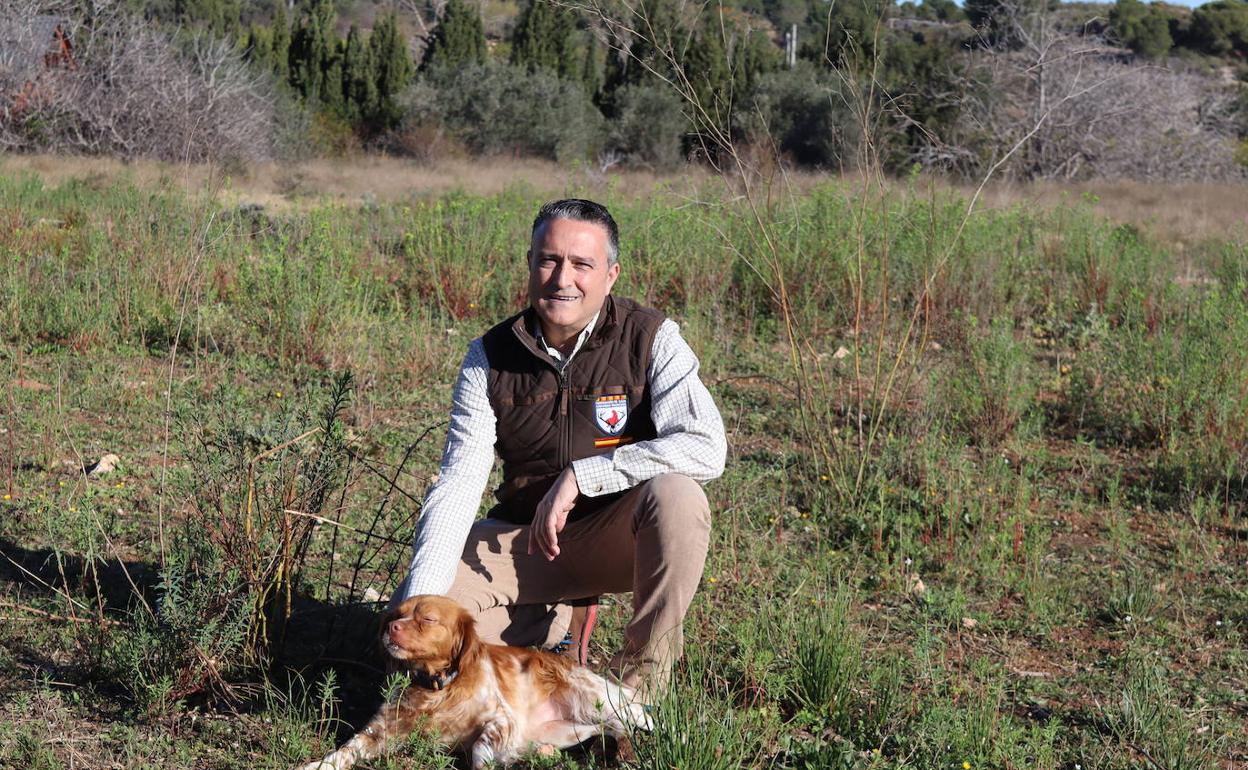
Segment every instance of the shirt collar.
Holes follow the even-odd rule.
[[[539,322],[534,336],[537,343],[561,368],[576,355],[592,333],[601,314],[601,310],[591,318],[587,325],[578,336],[576,343],[571,353],[565,357],[559,350],[548,345],[545,340]]]

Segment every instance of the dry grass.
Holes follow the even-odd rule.
[[[1095,210],[1113,222],[1134,224],[1166,243],[1172,244],[1179,256],[1188,248],[1216,239],[1248,240],[1248,187],[1240,185],[1203,183],[1154,184],[1128,181],[1096,181],[1065,184],[1049,182],[1021,185],[999,185],[986,191],[985,204],[995,207],[1028,204],[1046,208],[1087,195],[1096,196]]]
[[[456,191],[488,196],[521,186],[549,197],[606,194],[631,199],[647,196],[661,188],[678,196],[698,197],[699,190],[723,191],[723,187],[708,169],[690,166],[677,173],[662,174],[640,170],[612,170],[604,174],[590,164],[563,165],[534,159],[445,159],[431,164],[380,156],[262,164],[225,177],[219,168],[202,164],[181,165],[149,161],[123,162],[115,159],[34,155],[0,157],[0,174],[34,173],[53,185],[78,178],[103,187],[122,180],[145,186],[180,188],[190,193],[219,188],[219,197],[232,203],[253,203],[280,210],[309,208],[328,199],[350,205],[368,201],[384,202],[437,196]],[[1097,197],[1096,210],[1111,221],[1134,224],[1175,248],[1176,256],[1211,239],[1248,239],[1248,188],[1233,185],[1188,183],[1168,185],[1121,181],[1071,183],[997,184],[986,188],[981,207],[1004,208],[1022,204],[1046,209],[1090,195]],[[855,186],[861,179],[816,172],[796,172],[787,179],[797,192],[834,179]],[[973,190],[936,180],[937,187],[952,188],[969,196]]]

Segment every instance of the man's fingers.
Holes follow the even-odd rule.
[[[543,536],[544,550],[548,559],[552,560],[559,554],[557,521],[555,516],[552,515],[547,517],[543,529]]]

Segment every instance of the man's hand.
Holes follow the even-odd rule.
[[[539,551],[550,561],[559,555],[558,535],[563,530],[569,513],[576,501],[579,491],[573,467],[569,464],[557,479],[545,496],[537,506],[530,530],[528,553],[533,554]]]

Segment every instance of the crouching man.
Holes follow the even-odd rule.
[[[622,648],[610,668],[622,683],[653,695],[666,686],[672,664],[682,653],[682,623],[702,574],[709,541],[710,511],[700,483],[721,475],[727,449],[722,421],[710,394],[698,377],[698,361],[673,322],[657,311],[610,294],[620,272],[617,224],[602,205],[574,198],[545,204],[535,219],[528,253],[529,307],[471,342],[454,389],[450,425],[438,479],[425,498],[409,571],[391,603],[422,593],[445,594],[471,610],[484,640],[504,644],[551,647],[564,640],[577,602],[604,593],[633,592],[633,609]],[[486,519],[473,522],[497,452],[504,477]]]

